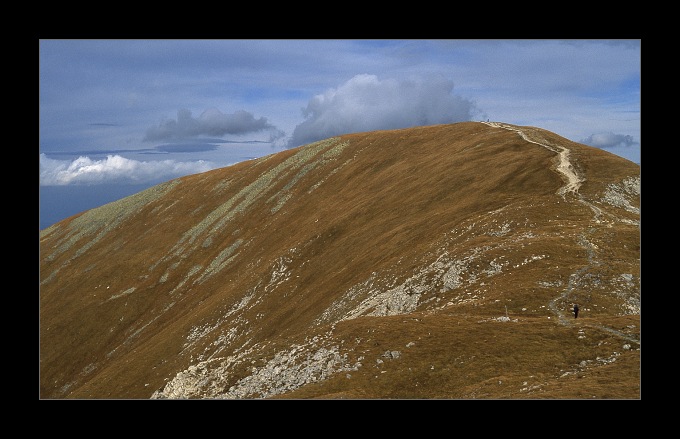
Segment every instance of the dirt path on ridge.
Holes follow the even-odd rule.
[[[560,173],[565,177],[567,184],[558,190],[558,194],[564,198],[567,193],[576,195],[582,183],[585,179],[580,177],[576,172],[573,167],[570,160],[570,149],[560,146],[551,146],[537,142],[529,138],[526,133],[519,128],[509,125],[497,122],[481,122],[490,126],[509,130],[517,132],[522,138],[528,142],[538,145],[558,154],[559,162],[556,171]]]
[[[593,221],[597,224],[602,223],[603,212],[596,206],[581,197],[578,191],[585,178],[577,173],[571,162],[570,155],[571,151],[567,147],[547,145],[531,139],[521,128],[498,122],[481,122],[487,125],[516,132],[526,141],[538,145],[558,154],[559,162],[555,170],[564,176],[566,184],[558,189],[557,194],[567,201],[566,195],[569,194],[575,197],[577,201],[587,206],[593,211],[594,217]],[[560,325],[574,325],[576,319],[568,317],[557,305],[558,303],[571,302],[568,298],[574,289],[578,287],[578,279],[592,267],[600,264],[596,257],[595,246],[587,239],[585,235],[581,235],[578,243],[586,249],[588,264],[580,268],[575,272],[571,274],[566,288],[559,296],[550,301],[548,305],[551,311],[557,315]],[[587,326],[602,330],[634,343],[640,345],[640,340],[630,335],[605,326],[592,324],[583,324]]]

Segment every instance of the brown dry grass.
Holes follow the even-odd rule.
[[[638,399],[640,394],[640,315],[627,305],[639,303],[640,253],[639,215],[600,201],[610,185],[640,174],[639,166],[597,149],[574,143],[536,128],[522,127],[544,141],[569,147],[574,167],[586,178],[577,197],[562,198],[555,193],[565,182],[555,170],[555,153],[521,139],[516,133],[477,122],[345,135],[337,142],[349,142],[338,155],[327,148],[308,146],[182,179],[161,195],[139,194],[115,214],[94,210],[62,222],[41,234],[40,338],[40,398],[148,398],[184,370],[208,360],[237,359],[215,384],[223,393],[272,359],[276,353],[332,331],[327,345],[337,344],[349,364],[361,363],[361,367],[270,397],[274,398],[381,399],[482,399],[581,398]],[[422,273],[419,307],[399,314],[341,319],[372,295],[407,283]],[[442,289],[441,276],[422,270],[444,257],[467,264],[458,284]],[[229,259],[219,254],[230,247],[235,249],[224,269],[207,272],[206,268]],[[570,318],[570,305],[576,300],[583,306],[579,319]],[[385,351],[399,351],[399,358],[383,358]]]

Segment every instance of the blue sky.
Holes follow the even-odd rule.
[[[641,140],[641,40],[153,40],[39,40],[39,90],[40,230],[69,216],[131,194],[170,179],[222,167],[344,133],[479,120],[489,120],[544,128],[571,140],[597,147],[640,164]]]

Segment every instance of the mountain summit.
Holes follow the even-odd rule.
[[[40,399],[200,399],[538,399],[640,399],[640,166],[603,150],[576,143],[540,128],[492,122],[461,123],[342,135],[220,169],[179,178],[69,218],[40,232]]]

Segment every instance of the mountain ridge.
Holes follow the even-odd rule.
[[[40,398],[577,398],[582,387],[566,385],[574,375],[582,382],[592,380],[595,397],[639,398],[640,275],[639,270],[639,166],[601,150],[576,143],[539,128],[496,123],[469,122],[342,135],[225,168],[176,179],[63,221],[41,232],[40,303]],[[576,301],[582,304],[579,320],[571,318],[568,309]],[[500,340],[523,355],[514,355],[492,339]],[[616,382],[615,390],[597,385],[599,381]],[[514,333],[497,328],[513,324]],[[551,389],[570,388],[566,395]],[[534,341],[528,348],[521,337]]]

